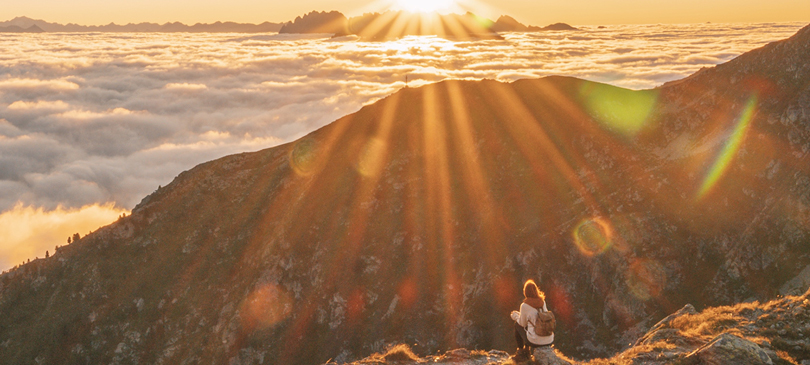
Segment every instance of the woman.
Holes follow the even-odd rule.
[[[539,290],[534,280],[528,279],[523,286],[524,300],[520,307],[520,311],[512,311],[511,316],[515,322],[515,337],[518,347],[517,357],[531,358],[531,348],[542,347],[541,352],[544,356],[548,352],[554,353],[550,350],[554,340],[554,334],[547,336],[540,336],[535,333],[534,326],[539,310],[548,311],[545,301],[545,294]],[[535,359],[539,361],[542,359]]]

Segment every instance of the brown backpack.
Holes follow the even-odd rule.
[[[535,333],[539,336],[549,336],[553,334],[556,326],[556,322],[554,314],[550,311],[544,311],[541,309],[539,309],[535,322],[533,324]]]

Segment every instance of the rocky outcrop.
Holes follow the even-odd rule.
[[[690,304],[686,304],[685,306],[676,312],[666,317],[654,325],[645,335],[638,339],[635,346],[652,344],[667,339],[671,338],[679,331],[671,326],[671,322],[676,319],[686,315],[692,315],[696,314],[695,308]]]
[[[784,297],[764,303],[755,302],[708,308],[696,313],[692,308],[679,311],[661,321],[631,347],[611,358],[639,361],[643,360],[645,364],[668,364],[675,363],[687,365],[742,364],[793,364],[810,362],[810,294],[808,290],[804,295]]]
[[[686,357],[685,363],[712,365],[740,364],[761,365],[772,365],[773,361],[762,348],[753,342],[729,333],[725,333],[716,337],[712,341],[698,349]]]

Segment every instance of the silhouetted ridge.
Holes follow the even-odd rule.
[[[348,24],[348,19],[341,13],[336,11],[324,12],[313,11],[306,14],[302,17],[298,17],[292,22],[286,23],[279,31],[279,33],[331,33],[336,36],[349,35]]]
[[[543,31],[550,30],[563,31],[580,30],[577,28],[573,27],[568,24],[564,23],[556,23],[537,29]]]
[[[114,23],[100,26],[85,26],[71,23],[64,25],[26,17],[17,17],[9,21],[0,22],[0,31],[5,27],[20,27],[34,30],[39,29],[45,32],[224,32],[247,33],[278,32],[283,24],[265,22],[258,24],[227,22],[218,22],[210,24],[197,23],[191,26],[176,22],[161,24],[144,22],[135,24],[118,25]]]
[[[41,28],[36,25],[32,25],[26,28],[14,25],[10,25],[12,26],[0,27],[0,33],[40,33],[45,32]]]

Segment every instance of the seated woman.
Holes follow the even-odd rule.
[[[544,347],[542,353],[550,352],[554,339],[554,334],[547,336],[541,336],[535,333],[534,327],[538,314],[539,310],[548,311],[545,301],[545,294],[539,290],[535,282],[530,279],[525,282],[523,289],[524,296],[525,298],[520,307],[520,311],[512,311],[511,316],[515,322],[515,338],[517,343],[518,349],[516,356],[516,360],[529,359],[533,348],[540,347]]]

